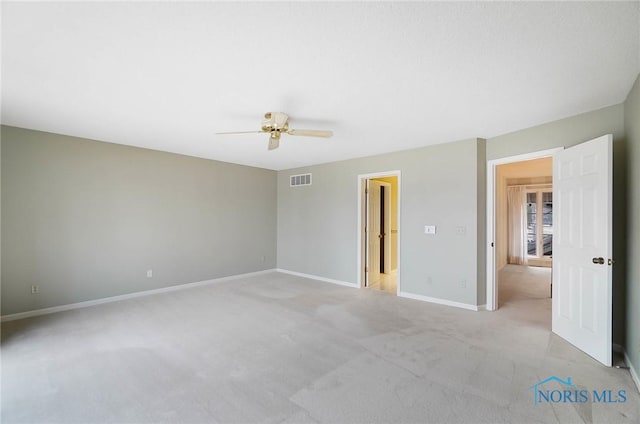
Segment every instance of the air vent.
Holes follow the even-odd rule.
[[[290,185],[291,187],[298,186],[302,186],[311,185],[312,181],[310,172],[309,174],[305,174],[295,175],[290,176]]]

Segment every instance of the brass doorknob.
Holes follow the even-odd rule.
[[[592,260],[593,263],[596,264],[604,264],[604,262],[605,262],[603,257],[594,257]]]

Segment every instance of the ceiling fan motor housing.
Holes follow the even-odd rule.
[[[288,130],[288,118],[289,118],[286,114],[279,112],[270,112],[265,114],[265,119],[262,123],[262,130],[265,131],[270,132],[274,131],[285,132]]]

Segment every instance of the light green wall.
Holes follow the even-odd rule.
[[[608,134],[613,134],[614,165],[613,186],[613,250],[614,258],[624,258],[626,254],[626,197],[626,159],[625,120],[624,105],[621,104],[559,120],[488,139],[486,151],[489,160],[545,150],[558,147],[569,147]],[[624,344],[625,322],[625,260],[619,260],[613,270],[613,342],[620,344]]]
[[[472,139],[411,150],[278,172],[278,267],[284,269],[357,284],[357,240],[358,175],[371,173],[400,170],[400,267],[401,291],[473,305],[477,305],[478,255],[478,233],[484,233],[484,226],[478,226],[482,211],[478,212],[478,186],[483,188],[480,196],[484,196],[484,182],[477,179],[484,174],[478,168],[479,149],[484,149],[484,142]],[[289,175],[308,172],[313,173],[312,186],[289,187]],[[424,235],[424,225],[437,225],[437,235]],[[456,235],[456,226],[466,226],[466,235]]]
[[[476,224],[477,234],[477,252],[476,256],[477,268],[477,305],[486,305],[486,261],[487,247],[486,224],[487,220],[486,211],[486,175],[487,171],[486,158],[486,140],[482,139],[478,139],[478,144],[476,160],[476,170],[477,174],[476,178],[477,220]]]
[[[625,349],[636,372],[640,372],[640,224],[638,220],[640,216],[640,74],[625,102],[625,132],[627,140],[628,180],[627,191],[628,197],[627,229],[626,233],[627,249],[627,291],[626,295],[627,307],[626,323],[627,321]]]
[[[276,172],[267,170],[29,130],[2,126],[1,180],[2,188],[2,311],[3,315],[261,270],[276,268]],[[32,283],[41,286],[41,293],[36,295],[29,293]],[[146,278],[146,269],[153,269],[153,278]]]
[[[572,146],[608,133],[613,133],[614,142],[624,139],[624,106],[620,104],[547,123],[499,136],[487,139],[487,146],[486,151],[488,160],[497,159],[527,153],[545,150],[562,146],[567,147]]]
[[[285,269],[355,283],[357,272],[357,240],[358,174],[401,170],[401,287],[404,292],[474,305],[485,304],[485,183],[486,160],[576,144],[610,132],[614,135],[614,253],[619,262],[614,269],[614,342],[624,341],[624,315],[627,310],[627,350],[640,370],[640,315],[640,292],[637,288],[640,268],[631,258],[638,257],[638,227],[631,218],[640,212],[638,103],[638,81],[625,103],[485,140],[474,139],[382,155],[284,171],[272,171],[10,127],[2,127],[1,161],[2,209],[2,315],[276,267]],[[305,172],[313,173],[313,186],[290,188],[288,175]],[[424,235],[423,225],[437,225],[436,236]],[[30,295],[30,284],[41,285],[42,294]],[[454,234],[457,226],[466,226],[465,236]],[[625,306],[625,274],[630,285]],[[154,269],[154,278],[145,278],[146,269]],[[626,221],[627,193],[629,198],[629,213]]]

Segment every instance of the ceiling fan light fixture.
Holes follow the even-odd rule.
[[[273,150],[278,148],[279,147],[280,135],[281,135],[279,131],[273,130],[270,134],[268,146],[268,150]]]

